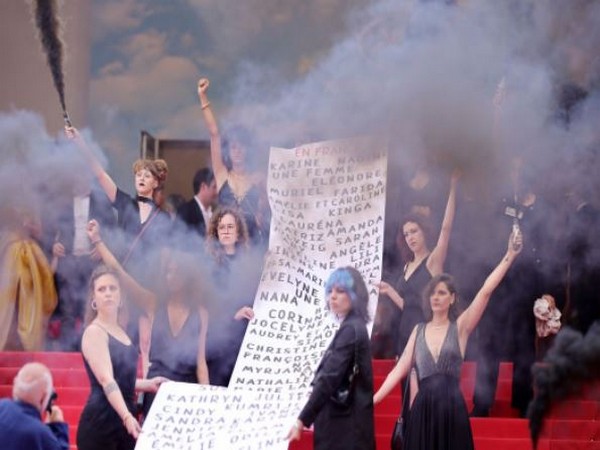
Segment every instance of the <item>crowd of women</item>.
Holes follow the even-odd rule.
[[[1,234],[2,292],[13,309],[0,311],[1,328],[0,347],[4,350],[81,350],[92,388],[78,425],[77,444],[79,449],[132,449],[140,429],[140,419],[147,414],[160,384],[166,380],[228,386],[248,322],[255,316],[252,307],[268,239],[269,213],[265,208],[263,178],[252,168],[252,135],[240,126],[228,131],[225,140],[218,127],[207,98],[208,80],[202,78],[197,85],[200,104],[211,138],[212,169],[201,168],[193,179],[194,199],[170,212],[163,196],[168,173],[166,161],[141,159],[133,164],[134,197],[115,184],[95,151],[75,127],[65,127],[66,137],[84,162],[80,172],[65,180],[54,180],[69,186],[61,192],[66,197],[48,207],[64,206],[64,211],[41,211],[42,221],[15,214],[14,232]],[[54,310],[54,320],[47,320]]]
[[[78,427],[77,446],[82,450],[101,448],[131,449],[140,429],[139,418],[146,414],[161,383],[167,380],[228,386],[248,322],[255,316],[252,307],[268,239],[269,218],[264,179],[250,164],[254,143],[251,133],[240,127],[231,128],[225,138],[218,126],[208,98],[209,80],[198,80],[199,107],[210,135],[212,169],[201,169],[193,180],[194,198],[169,214],[162,196],[169,168],[164,160],[138,160],[133,166],[135,197],[118,187],[75,127],[64,130],[86,162],[94,181],[86,186],[80,179],[55,223],[22,222],[22,233],[36,237],[42,246],[22,237],[2,242],[5,267],[20,268],[12,259],[25,253],[36,272],[31,285],[22,284],[19,293],[35,300],[47,313],[57,305],[62,311],[62,328],[50,326],[47,333],[67,338],[62,349],[81,350],[92,388]],[[325,285],[327,306],[342,323],[316,372],[312,393],[288,437],[298,439],[303,428],[315,424],[315,448],[374,448],[373,408],[402,380],[406,399],[400,413],[405,420],[407,448],[447,449],[472,448],[473,442],[466,407],[458,385],[462,361],[467,357],[469,336],[477,329],[481,378],[487,378],[502,354],[493,344],[504,341],[506,329],[517,331],[519,350],[515,355],[514,405],[524,415],[532,394],[530,372],[536,351],[544,353],[560,326],[558,306],[566,306],[551,275],[556,274],[544,245],[550,245],[551,215],[543,207],[545,198],[519,156],[510,160],[508,195],[498,195],[497,212],[483,218],[484,206],[463,187],[473,176],[432,161],[415,167],[408,176],[390,177],[389,195],[402,188],[401,202],[388,200],[387,246],[384,257],[383,278],[377,285],[381,300],[375,317],[367,315],[368,290],[359,272],[349,266],[334,271]],[[586,299],[587,281],[594,278],[593,251],[597,213],[577,186],[569,190],[566,241],[569,289],[576,294],[569,320],[583,329],[599,316]],[[1,344],[8,349],[39,350],[45,330],[38,325],[32,334],[20,334],[21,325],[5,314]],[[488,415],[495,387],[493,377],[476,385],[473,415]],[[397,358],[397,363],[379,390],[374,394],[371,357]],[[498,237],[513,229],[508,242],[499,253]],[[69,319],[83,315],[81,332]],[[365,326],[373,319],[374,327],[371,339]],[[461,285],[464,303],[458,299],[457,284]],[[476,225],[484,224],[488,231],[482,234]],[[39,247],[47,249],[49,265]],[[437,227],[437,241],[429,240]],[[507,271],[514,262],[519,270]],[[58,291],[52,293],[54,277]]]
[[[66,128],[67,135],[74,140],[86,158],[100,186],[117,212],[117,223],[122,239],[104,239],[115,231],[105,230],[96,219],[89,220],[85,230],[95,258],[101,261],[90,277],[90,300],[81,343],[81,350],[92,388],[78,427],[77,444],[81,450],[100,448],[131,448],[140,430],[138,415],[140,409],[146,414],[161,383],[166,380],[227,386],[235,363],[248,321],[253,318],[252,306],[259,277],[265,240],[263,223],[259,222],[256,202],[259,196],[259,179],[248,167],[246,132],[237,130],[228,135],[228,142],[223,141],[206,96],[208,81],[204,79],[197,84],[201,105],[211,137],[211,151],[218,198],[215,211],[200,191],[210,191],[212,172],[205,172],[202,180],[194,185],[203,222],[202,230],[177,216],[171,216],[160,208],[157,192],[161,191],[166,179],[167,167],[163,160],[141,160],[134,164],[136,198],[131,197],[117,187],[75,128]],[[139,408],[134,403],[136,391],[144,394]],[[199,237],[204,241],[203,248],[192,245]],[[142,357],[141,371],[137,369],[138,350]]]

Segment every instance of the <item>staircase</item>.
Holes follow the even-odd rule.
[[[50,368],[53,378],[54,388],[58,395],[56,404],[60,406],[64,414],[65,421],[69,423],[69,440],[71,449],[76,450],[76,436],[79,417],[89,393],[89,382],[84,367],[81,353],[39,352],[0,352],[0,398],[12,397],[12,383],[15,376],[22,365],[29,362],[40,362]]]
[[[76,450],[75,439],[79,417],[89,392],[89,384],[80,353],[50,353],[0,352],[0,397],[12,397],[12,380],[20,367],[27,362],[36,361],[47,365],[51,370],[58,395],[58,401],[70,426],[71,449]],[[547,417],[538,447],[539,450],[600,450],[600,380],[586,388],[584,392],[554,406]],[[527,420],[517,418],[517,412],[510,407],[512,364],[501,363],[495,402],[490,418],[471,418],[476,450],[532,450]],[[375,425],[377,450],[388,450],[392,430],[399,411],[401,400],[400,388],[398,387],[375,408]],[[460,386],[470,410],[475,380],[475,363],[467,362],[463,366]],[[388,360],[373,360],[375,387],[379,387],[394,363]],[[290,450],[312,450],[312,432],[306,431],[301,440],[290,445]]]
[[[600,450],[600,378],[594,385],[590,386],[579,396],[555,405],[548,415],[538,446],[538,450]],[[512,371],[512,363],[501,363],[494,405],[489,418],[470,418],[476,450],[533,450],[527,420],[518,418],[518,412],[511,407]],[[390,449],[391,432],[400,410],[401,398],[400,386],[397,386],[395,390],[375,407],[375,421],[376,443],[378,450],[386,450]],[[460,384],[468,409],[472,409],[472,401],[475,383],[476,366],[472,361],[463,364]],[[393,360],[373,360],[373,366],[375,390],[379,387],[393,366]],[[312,450],[312,432],[305,431],[301,440],[290,445],[290,450]]]

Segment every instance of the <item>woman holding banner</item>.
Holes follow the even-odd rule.
[[[289,440],[298,440],[304,427],[310,427],[314,422],[314,450],[375,450],[373,407],[373,379],[371,361],[370,341],[366,326],[369,319],[368,308],[368,292],[361,274],[351,266],[335,270],[325,284],[327,306],[342,322],[323,358],[316,372],[310,397],[288,435]]]
[[[209,309],[211,324],[207,340],[207,360],[211,385],[228,386],[249,320],[254,318],[253,304],[262,268],[261,259],[254,257],[249,244],[249,237],[244,217],[238,209],[224,207],[215,211],[211,217],[206,239],[207,254],[212,257],[213,268],[212,277],[215,286],[215,294]]]
[[[77,445],[79,450],[132,450],[141,429],[134,415],[135,409],[133,402],[135,391],[156,392],[165,379],[161,376],[150,379],[136,379],[138,356],[138,351],[123,328],[119,325],[119,313],[122,304],[120,280],[117,273],[102,265],[93,270],[90,280],[91,297],[86,310],[86,326],[82,339],[81,347],[85,368],[90,381],[91,391],[81,415],[77,430]]]
[[[436,450],[466,450],[474,448],[468,413],[459,385],[462,364],[469,335],[477,325],[486,308],[492,294],[502,280],[522,248],[522,239],[520,233],[510,236],[506,254],[490,274],[468,308],[459,314],[457,293],[453,278],[446,274],[437,275],[428,284],[423,295],[423,303],[428,320],[419,324],[413,329],[404,352],[374,397],[374,402],[379,403],[411,370],[414,363],[419,380],[419,388],[411,408],[406,425],[404,448]]]

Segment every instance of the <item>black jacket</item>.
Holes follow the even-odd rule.
[[[207,226],[199,206],[195,198],[192,198],[191,200],[181,205],[177,211],[177,217],[188,226],[188,228],[196,232],[202,237],[206,237]]]
[[[314,421],[314,450],[375,450],[373,398],[373,380],[370,342],[365,323],[357,314],[351,312],[342,323],[325,354],[317,370],[313,384],[313,391],[299,417],[305,426],[310,426]],[[344,408],[331,401],[331,396],[346,379],[354,364],[355,354],[357,355],[359,370],[353,385],[352,401],[349,407]]]

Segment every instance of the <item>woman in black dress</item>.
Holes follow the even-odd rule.
[[[120,242],[112,250],[128,273],[147,289],[154,290],[157,286],[156,282],[159,278],[160,257],[161,251],[171,233],[172,223],[170,216],[154,203],[155,192],[165,184],[168,169],[165,160],[156,160],[140,159],[133,164],[136,198],[132,197],[120,189],[103,167],[92,150],[74,127],[65,127],[66,135],[75,142],[82,152],[105,194],[117,212],[117,223],[122,232],[121,239],[110,240]],[[144,361],[148,361],[147,348],[150,340],[149,325],[143,316],[142,312],[128,303],[127,330],[141,350]]]
[[[136,379],[138,360],[138,351],[118,322],[119,310],[121,306],[121,290],[119,278],[115,272],[102,265],[94,270],[90,280],[91,300],[88,305],[86,317],[87,326],[83,334],[81,346],[84,363],[90,381],[91,391],[81,415],[77,431],[77,445],[79,450],[132,450],[141,429],[134,415],[135,411],[133,402],[136,389],[140,391],[155,392],[165,379],[161,377],[149,379]]]
[[[214,212],[209,224],[206,241],[206,249],[212,260],[212,278],[214,285],[214,294],[209,309],[211,324],[207,340],[207,361],[212,385],[228,386],[249,320],[254,318],[253,305],[262,267],[262,259],[256,257],[249,245],[249,239],[244,217],[238,209],[224,207]]]
[[[179,250],[171,249],[165,256],[163,284],[165,288],[161,298],[141,285],[125,271],[101,239],[99,225],[94,221],[90,221],[88,228],[88,235],[104,263],[119,274],[124,288],[134,302],[140,306],[146,313],[151,330],[151,337],[149,345],[149,364],[148,377],[161,376],[173,381],[208,384],[209,378],[205,355],[206,336],[208,327],[208,313],[202,302],[206,297],[206,290],[199,276],[200,270],[197,258],[190,254]],[[152,393],[144,394],[144,415],[148,412],[154,398]]]
[[[168,170],[166,162],[162,160],[139,159],[134,163],[132,168],[134,176],[136,194],[135,198],[129,195],[119,188],[100,163],[93,151],[89,148],[77,129],[67,126],[66,131],[67,136],[75,142],[82,151],[99,183],[111,203],[117,212],[118,227],[123,231],[122,241],[123,245],[114,252],[126,270],[141,283],[149,287],[153,287],[152,283],[156,278],[155,274],[148,270],[155,264],[149,264],[149,260],[157,260],[160,249],[164,244],[171,231],[171,221],[168,214],[157,207],[154,201],[155,192],[164,185]]]
[[[376,405],[410,372],[413,363],[418,377],[419,388],[411,408],[406,424],[405,447],[414,450],[468,450],[474,448],[468,413],[459,385],[461,369],[468,337],[479,321],[493,292],[503,279],[522,247],[522,239],[520,235],[510,236],[506,254],[490,274],[468,308],[459,314],[457,293],[452,277],[446,274],[435,276],[427,286],[423,298],[427,321],[419,324],[413,329],[404,352],[373,398]]]
[[[198,94],[204,119],[210,135],[211,160],[217,186],[219,206],[236,207],[243,213],[251,243],[265,246],[268,242],[269,220],[268,202],[263,201],[266,197],[266,191],[262,174],[251,171],[249,160],[252,155],[247,154],[255,145],[253,135],[245,128],[240,126],[232,127],[227,134],[227,139],[223,139],[210,105],[207,95],[210,80],[203,78],[198,81]]]
[[[373,378],[371,360],[370,341],[366,326],[369,319],[368,308],[369,295],[363,279],[359,272],[351,267],[344,267],[333,272],[326,283],[327,307],[342,321],[316,372],[310,397],[288,435],[288,439],[298,440],[304,427],[310,427],[314,422],[314,450],[375,450],[375,442],[373,404]],[[358,369],[349,387],[349,402],[343,406],[333,401],[331,396],[341,387],[348,384],[349,375],[356,365]]]
[[[442,273],[447,254],[448,248],[456,207],[456,190],[460,172],[456,170],[452,174],[448,199],[437,243],[434,248],[430,251],[427,239],[428,235],[428,227],[422,217],[416,214],[406,217],[401,227],[402,235],[398,237],[403,259],[407,261],[396,288],[384,281],[379,284],[380,294],[389,296],[398,308],[397,314],[392,318],[396,335],[394,339],[396,354],[401,355],[406,345],[409,336],[415,325],[424,320],[421,304],[421,296],[424,288],[433,276]]]

